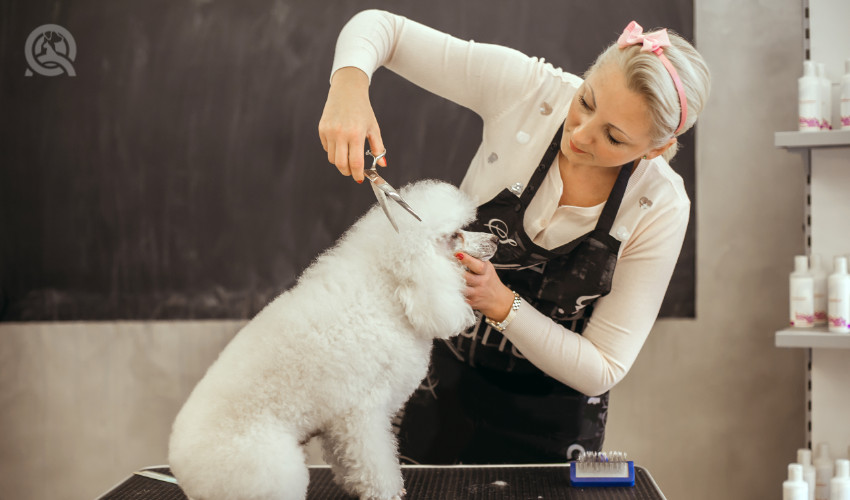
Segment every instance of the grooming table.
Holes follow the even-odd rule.
[[[401,466],[407,492],[405,500],[515,500],[562,500],[583,499],[606,500],[666,500],[649,473],[643,467],[635,466],[635,487],[576,488],[570,487],[569,464],[558,465],[450,466]],[[156,500],[187,500],[185,496],[176,484],[142,475],[171,474],[167,466],[142,469],[102,496],[98,500],[118,500],[133,499]],[[308,500],[353,500],[333,483],[330,468],[326,466],[311,466]]]

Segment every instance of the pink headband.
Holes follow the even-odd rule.
[[[673,80],[679,96],[681,111],[681,119],[678,127],[674,133],[675,137],[684,127],[687,115],[687,102],[682,83],[677,72],[669,60],[663,53],[663,47],[672,45],[665,29],[652,33],[644,35],[642,27],[634,21],[631,21],[617,40],[618,45],[621,49],[633,45],[642,44],[641,52],[652,52],[656,54],[667,69]]]

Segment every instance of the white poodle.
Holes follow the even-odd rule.
[[[304,499],[309,479],[302,445],[315,434],[322,437],[325,460],[331,465],[336,481],[349,493],[362,499],[396,499],[404,494],[391,420],[426,375],[433,338],[453,337],[474,323],[474,313],[464,299],[463,267],[453,255],[460,251],[486,260],[495,252],[495,239],[491,234],[460,231],[475,215],[475,203],[451,184],[423,180],[400,191],[422,219],[420,223],[390,200],[390,208],[401,232],[396,233],[377,204],[352,227],[335,246],[324,253],[300,276],[296,285],[275,299],[236,335],[194,390],[175,420],[169,446],[169,463],[186,495],[195,500]]]

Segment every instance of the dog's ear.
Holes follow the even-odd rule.
[[[398,281],[395,294],[401,305],[407,318],[418,335],[427,338],[448,338],[458,334],[475,323],[475,317],[471,308],[465,301],[464,293],[465,283],[459,263],[453,262],[450,257],[441,254],[433,248],[427,248],[407,259],[395,261],[394,273]]]

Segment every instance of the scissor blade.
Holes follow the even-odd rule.
[[[389,211],[385,194],[374,182],[370,183],[374,193],[377,199],[387,218],[397,233],[399,231],[398,227]]]
[[[421,222],[422,220],[412,208],[397,192],[394,188],[373,170],[367,169],[363,171],[365,175],[372,183],[373,189],[379,189],[384,193],[391,198]]]
[[[387,196],[388,196],[394,200],[412,215],[421,222],[422,220],[418,215],[406,201],[402,199],[398,193],[393,190],[391,192],[387,192]]]

